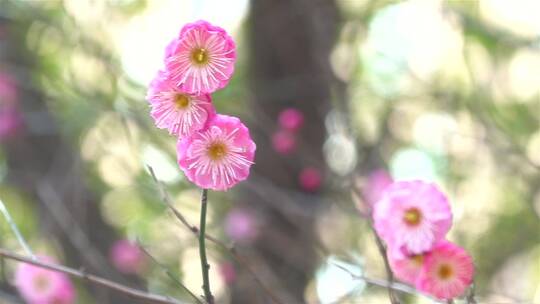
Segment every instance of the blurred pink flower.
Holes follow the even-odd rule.
[[[309,192],[313,192],[317,191],[320,187],[322,182],[322,175],[319,169],[312,167],[306,167],[300,172],[299,177],[299,182],[302,189]]]
[[[433,184],[420,181],[399,181],[388,186],[382,198],[374,207],[374,226],[379,236],[386,241],[390,251],[397,258],[402,258],[407,254],[420,254],[430,250],[439,241],[443,239],[450,228],[452,223],[452,215],[448,201],[444,194],[437,189]]]
[[[284,130],[279,130],[273,134],[272,139],[272,145],[275,151],[280,154],[285,155],[292,153],[296,148],[296,136],[292,133],[288,131]]]
[[[367,182],[364,188],[364,192],[368,205],[373,206],[381,198],[383,193],[387,186],[393,183],[393,179],[387,171],[382,169],[377,169],[379,170],[372,171],[367,178]]]
[[[441,300],[451,299],[462,295],[471,284],[473,280],[474,272],[474,265],[471,256],[462,248],[448,241],[442,241],[434,247],[432,251],[426,254],[424,266],[419,276],[416,287],[420,291],[430,294]]]
[[[278,123],[282,128],[293,132],[299,130],[302,126],[304,122],[304,116],[302,112],[297,109],[293,108],[288,108],[282,111],[281,111],[278,117]]]
[[[231,285],[236,279],[236,271],[233,264],[229,262],[225,262],[219,265],[219,272],[224,281],[226,285]]]
[[[204,131],[195,133],[190,137],[185,138],[179,141],[177,147],[179,165],[189,180],[204,189],[221,190],[227,190],[248,177],[254,159],[256,147],[250,136],[249,130],[238,118],[225,115],[217,114],[209,123],[208,128]]]
[[[18,93],[15,80],[8,74],[0,72],[0,140],[12,137],[22,125],[22,118],[18,106]]]
[[[6,139],[14,136],[23,124],[22,118],[20,113],[17,107],[12,105],[3,107],[0,104],[0,140]]]
[[[257,227],[256,220],[253,214],[245,209],[235,208],[230,211],[227,215],[225,219],[225,232],[229,237],[235,241],[240,242],[250,242],[256,237],[257,233]]]
[[[402,258],[397,258],[391,254],[387,254],[390,265],[393,272],[396,278],[408,284],[415,285],[424,264],[425,258],[425,254],[411,255],[407,255]]]
[[[134,274],[139,272],[143,270],[146,264],[145,256],[141,249],[136,245],[127,240],[118,240],[112,247],[110,251],[110,259],[113,264],[120,272],[128,274]]]
[[[215,114],[215,110],[211,102],[211,98],[209,94],[197,95],[192,95],[181,92],[169,78],[166,72],[160,71],[151,83],[147,95],[147,99],[150,103],[151,107],[151,114],[158,128],[168,129],[169,133],[181,137],[190,136],[193,132],[201,130],[205,127],[207,122]]]
[[[16,270],[15,277],[15,284],[21,295],[28,304],[48,304],[52,303],[63,304],[68,304],[75,303],[75,290],[67,275],[38,267],[24,263],[19,263]],[[40,257],[39,260],[53,263],[53,259],[46,257]]]
[[[170,73],[172,79],[181,90],[191,94],[199,95],[213,92],[226,86],[233,74],[236,57],[235,44],[232,38],[221,28],[202,20],[185,25],[182,29],[179,36],[176,41],[173,40],[167,47],[165,53],[165,64],[167,69]]]

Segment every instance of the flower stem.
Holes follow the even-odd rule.
[[[214,299],[210,289],[209,275],[208,272],[210,267],[207,261],[206,253],[205,236],[206,218],[207,204],[207,200],[208,190],[203,188],[201,199],[201,211],[199,231],[199,250],[203,280],[203,288],[204,294],[206,301],[210,304],[214,304]]]

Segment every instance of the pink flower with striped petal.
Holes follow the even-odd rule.
[[[50,303],[67,304],[75,303],[75,290],[67,275],[24,263],[19,263],[15,273],[15,285],[26,302],[30,304],[46,304]],[[44,257],[39,257],[39,260],[47,262],[53,262],[52,258]]]
[[[215,114],[215,110],[211,102],[211,98],[209,94],[196,95],[188,94],[178,89],[168,76],[166,72],[160,71],[150,85],[147,95],[147,99],[150,103],[151,107],[151,115],[154,120],[157,127],[168,130],[170,134],[182,137],[189,136],[194,132],[204,129],[208,120],[212,118]]]
[[[222,28],[212,25],[205,21],[198,21],[184,26],[181,31],[177,41],[173,40],[167,47],[166,52],[165,64],[167,69],[170,73],[173,81],[181,90],[191,94],[198,95],[213,92],[226,86],[233,74],[236,57],[236,49],[234,41]]]
[[[248,128],[236,117],[218,114],[209,122],[208,128],[201,132],[197,132],[190,136],[179,141],[177,147],[179,165],[189,180],[198,186],[205,189],[221,190],[221,191],[229,189],[239,182],[244,180],[248,177],[254,158],[256,147],[250,136]]]
[[[399,181],[387,186],[381,199],[375,204],[373,212],[374,225],[378,234],[388,245],[390,251],[397,258],[402,258],[407,254],[420,254],[430,250],[438,241],[444,239],[452,224],[452,215],[449,203],[445,195],[432,184],[421,181]]]
[[[446,300],[461,296],[472,283],[474,275],[474,264],[470,255],[462,248],[448,241],[442,241],[434,247],[432,251],[426,254],[424,266],[418,278],[416,288],[421,291],[432,295],[441,300]]]

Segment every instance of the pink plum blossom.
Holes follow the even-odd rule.
[[[236,48],[233,39],[221,28],[202,20],[185,25],[182,29],[177,39],[172,41],[167,47],[165,53],[166,57],[165,61],[166,69],[170,72],[172,80],[182,91],[196,95],[211,93],[226,86],[233,74],[236,57]]]
[[[59,304],[68,304],[75,303],[75,290],[67,275],[42,268],[29,264],[23,263],[19,263],[15,273],[15,285],[26,302],[30,304],[48,304],[52,303]],[[52,262],[53,260],[47,257],[39,257],[41,261]]]
[[[297,109],[293,108],[288,108],[282,111],[281,111],[278,117],[278,122],[281,128],[294,132],[299,130],[302,126],[304,122],[304,116],[302,112]]]
[[[407,254],[420,254],[430,250],[437,242],[443,239],[450,228],[452,223],[452,215],[448,201],[444,194],[438,190],[435,185],[421,181],[398,181],[387,187],[383,196],[375,205],[373,215],[375,229],[380,237],[385,240],[391,252],[397,258],[403,257]]]
[[[279,130],[273,134],[272,139],[272,144],[273,148],[276,152],[280,154],[285,155],[289,154],[295,151],[296,147],[296,136],[292,133],[288,131],[284,130]]]
[[[136,245],[127,240],[119,240],[111,247],[110,254],[110,258],[113,264],[120,272],[128,274],[134,274],[139,272],[144,269],[146,263],[144,255],[141,249]]]
[[[393,179],[387,171],[382,169],[378,169],[370,173],[368,177],[367,176],[367,181],[364,187],[364,192],[368,205],[372,206],[378,201],[379,201],[383,194],[386,187],[393,183]]]
[[[405,255],[404,257],[396,258],[393,254],[388,254],[388,259],[392,270],[396,278],[408,284],[415,285],[421,271],[424,265],[425,258],[425,254],[409,255]]]
[[[229,189],[239,182],[244,180],[248,177],[254,158],[256,146],[252,140],[248,129],[238,118],[225,115],[217,114],[209,123],[208,128],[203,131],[194,133],[192,136],[179,140],[177,147],[179,165],[189,180],[198,186],[205,189],[221,190],[221,191]]]
[[[434,247],[432,251],[426,254],[424,266],[417,281],[416,288],[421,291],[432,295],[441,300],[446,300],[461,296],[472,283],[474,274],[474,266],[472,258],[464,249],[448,241],[442,241]]]
[[[227,215],[225,219],[225,232],[229,237],[235,241],[240,242],[250,242],[256,237],[257,233],[257,225],[256,220],[254,216],[251,212],[244,209],[239,208],[235,208],[230,211]]]
[[[317,191],[320,187],[322,182],[322,175],[319,169],[312,167],[306,167],[300,172],[299,177],[299,182],[302,189],[309,192],[313,192]]]
[[[157,127],[168,130],[170,134],[181,137],[190,136],[193,132],[201,130],[205,127],[207,122],[215,114],[215,110],[211,102],[211,98],[209,94],[193,95],[182,92],[170,79],[166,72],[160,71],[151,83],[147,95],[147,99],[150,103],[151,107],[151,115],[154,120]]]

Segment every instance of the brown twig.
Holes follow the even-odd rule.
[[[284,304],[277,297],[262,281],[256,274],[244,257],[239,254],[233,245],[228,245],[224,242],[206,233],[204,238],[216,245],[226,252],[248,271],[255,281],[270,298],[275,304]],[[161,195],[162,200],[173,213],[180,222],[197,237],[199,237],[200,232],[198,227],[189,223],[179,210],[174,207],[169,196],[161,183],[157,178],[153,169],[151,166],[147,165],[149,171],[152,178],[156,184]]]
[[[386,271],[388,281],[391,285],[394,281],[394,276],[390,266],[386,252],[386,248],[382,241],[378,236],[377,234],[370,219],[370,220],[368,220],[370,228],[372,232],[374,237],[380,254],[383,259]],[[396,295],[395,296],[394,290],[389,287],[388,288],[388,293],[390,300],[392,304],[399,304],[400,302]]]
[[[151,303],[180,304],[181,302],[175,299],[166,296],[158,295],[136,289],[87,273],[83,270],[77,270],[61,265],[35,260],[31,258],[11,252],[3,248],[0,248],[0,256],[9,259],[33,265],[35,266],[53,271],[60,272],[89,282],[98,285],[117,291],[135,298],[145,300]]]

